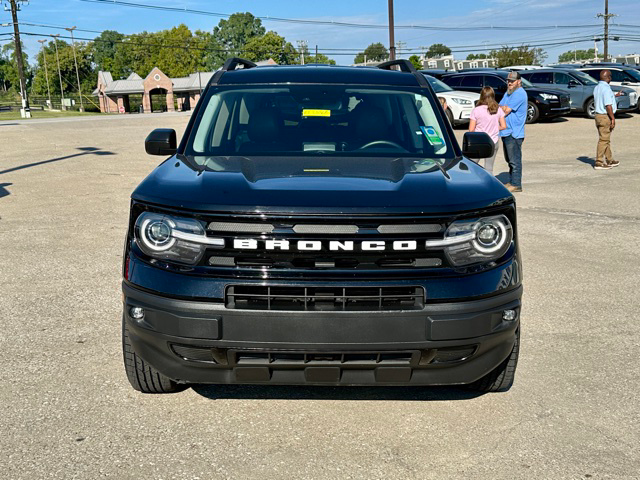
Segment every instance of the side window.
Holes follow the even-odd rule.
[[[500,78],[496,76],[492,75],[484,75],[484,85],[492,88],[496,91],[506,91],[506,83]]]
[[[452,87],[459,87],[462,79],[462,77],[458,76],[446,76],[441,79],[446,83],[446,84]]]
[[[613,69],[611,70],[612,80],[614,82],[622,82],[627,80],[625,75],[623,71]]]
[[[461,84],[462,87],[475,87],[479,88],[482,87],[482,76],[478,75],[469,75],[463,77]]]
[[[530,75],[529,79],[532,83],[547,84],[552,84],[553,82],[553,74],[549,72],[537,72]]]
[[[558,84],[564,85],[568,85],[571,78],[568,74],[559,72],[557,72],[553,75],[555,75],[555,83]]]
[[[597,81],[601,80],[600,79],[600,70],[598,69],[591,69],[587,70],[584,70],[584,72],[591,76],[593,78]]]

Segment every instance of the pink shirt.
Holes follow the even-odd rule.
[[[503,111],[500,107],[495,115],[490,114],[486,105],[482,105],[474,108],[471,113],[470,119],[476,121],[476,126],[475,131],[487,133],[496,144],[499,138],[499,120],[505,116]]]

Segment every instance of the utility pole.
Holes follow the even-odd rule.
[[[603,18],[604,23],[603,50],[603,61],[606,62],[608,61],[608,39],[609,41],[608,25],[609,19],[617,15],[609,14],[608,5],[608,0],[605,0],[605,14],[597,14],[597,18]]]
[[[14,35],[15,53],[20,82],[21,98],[22,102],[21,115],[22,118],[31,118],[31,114],[29,104],[26,86],[26,81],[24,71],[22,48],[20,37],[19,27],[17,13],[19,9],[18,3],[21,3],[25,0],[9,0],[11,11],[14,30]]]
[[[51,35],[54,39],[54,44],[56,53],[56,57],[59,75],[60,86],[61,92],[61,110],[65,110],[64,101],[64,91],[62,79],[60,66],[59,59],[57,43],[58,42],[58,38],[61,34],[53,34]]]
[[[389,30],[390,60],[396,60],[396,50],[394,36],[394,21],[393,4],[393,0],[388,0]]]
[[[304,53],[307,48],[307,41],[305,40],[297,40],[296,43],[297,43],[301,58],[301,65],[305,65],[304,58]]]
[[[53,108],[52,107],[51,97],[49,84],[48,73],[46,58],[46,52],[44,49],[44,44],[45,44],[47,40],[43,39],[44,40],[38,40],[39,44],[40,42],[42,46],[42,53],[45,69],[46,80],[47,84],[49,109]]]
[[[64,28],[71,33],[72,45],[72,49],[73,53],[76,72],[78,87],[80,98],[80,112],[84,112],[83,102],[81,89],[77,61],[75,49],[75,44],[73,34],[73,30],[78,27],[74,26],[70,28]]]

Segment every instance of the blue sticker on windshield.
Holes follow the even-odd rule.
[[[440,145],[444,144],[442,139],[437,132],[434,127],[430,126],[421,126],[420,128],[428,140],[431,145]]]

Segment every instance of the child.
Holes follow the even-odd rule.
[[[484,159],[485,163],[484,167],[488,172],[493,173],[493,167],[498,148],[499,135],[499,131],[506,129],[505,114],[496,101],[494,90],[490,87],[483,87],[480,98],[476,104],[476,107],[471,111],[469,130],[471,132],[483,132],[488,134],[492,139],[495,145],[493,155]]]

